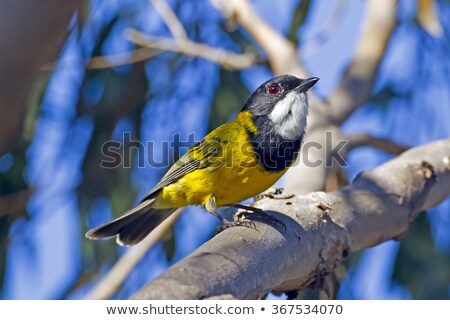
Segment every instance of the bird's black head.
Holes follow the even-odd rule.
[[[261,127],[261,131],[272,130],[277,134],[287,140],[296,140],[303,136],[306,126],[306,119],[308,111],[308,104],[307,91],[320,79],[315,77],[306,79],[301,79],[291,75],[282,75],[267,81],[260,86],[248,99],[242,111],[249,111]]]

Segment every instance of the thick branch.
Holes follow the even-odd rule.
[[[256,204],[283,222],[287,228],[255,221],[256,229],[237,227],[227,229],[206,243],[193,253],[170,268],[163,274],[140,290],[133,298],[138,299],[199,299],[230,294],[239,299],[251,299],[260,298],[269,291],[284,291],[304,288],[321,276],[329,272],[351,252],[363,249],[400,236],[407,231],[409,225],[416,214],[436,205],[450,194],[450,138],[409,150],[396,158],[371,171],[360,174],[351,185],[339,191],[330,193],[318,192],[282,200],[264,198]]]

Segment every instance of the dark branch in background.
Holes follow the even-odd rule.
[[[29,199],[33,193],[33,189],[26,189],[12,194],[8,194],[0,197],[0,217],[9,214],[22,213],[26,211],[27,203]]]
[[[0,1],[0,42],[4,49],[0,51],[0,86],[2,90],[0,97],[0,156],[10,151],[16,144],[21,134],[27,108],[29,94],[43,64],[55,60],[68,33],[67,29],[76,9],[80,6],[83,1],[79,0],[64,1],[54,0],[43,1],[25,0],[23,1]]]
[[[320,282],[321,278],[332,271],[349,253],[373,246],[390,239],[397,239],[403,235],[417,214],[434,206],[450,194],[450,138],[409,150],[396,158],[371,171],[360,174],[350,186],[332,193],[316,192],[306,195],[280,200],[264,198],[255,204],[283,222],[287,228],[255,221],[256,228],[235,227],[227,229],[203,245],[193,253],[170,268],[160,276],[142,288],[133,298],[138,299],[203,299],[216,296],[231,295],[239,299],[254,299],[263,297],[269,291],[281,292],[302,289]]]

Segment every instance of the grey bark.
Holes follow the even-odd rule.
[[[255,228],[236,227],[227,229],[213,238],[187,257],[174,265],[135,294],[134,299],[202,299],[215,296],[231,295],[239,299],[258,299],[270,291],[278,292],[304,288],[334,268],[350,253],[375,245],[390,239],[397,239],[407,231],[409,225],[417,214],[436,205],[450,194],[450,137],[408,151],[371,171],[361,173],[350,186],[333,193],[317,192],[285,199],[264,198],[256,202],[258,206],[284,223],[286,230],[280,225],[255,220]]]

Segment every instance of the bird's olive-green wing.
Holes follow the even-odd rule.
[[[196,170],[206,168],[221,154],[222,148],[220,144],[213,141],[202,140],[202,141],[193,146],[181,157],[177,160],[163,177],[159,183],[146,195],[142,201],[148,200],[150,198],[157,192],[163,188],[171,184],[187,174]]]

